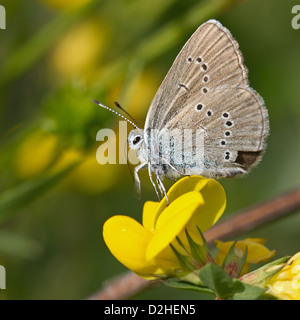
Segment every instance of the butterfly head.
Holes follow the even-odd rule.
[[[144,138],[143,130],[138,128],[135,128],[129,133],[128,138],[129,148],[133,150],[137,150],[140,149],[142,144],[143,144]]]

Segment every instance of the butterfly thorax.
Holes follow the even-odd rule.
[[[132,150],[136,150],[136,152],[137,156],[141,163],[142,164],[148,164],[155,161],[151,161],[152,157],[154,156],[147,144],[146,141],[148,139],[145,139],[144,130],[137,128],[135,128],[129,133],[128,138],[129,148]],[[159,159],[159,155],[157,155],[157,159]]]
[[[172,151],[171,144],[169,139],[161,139],[162,135],[160,130],[154,129],[149,129],[145,131],[140,129],[134,129],[129,133],[128,140],[129,144],[129,148],[133,150],[137,150],[137,156],[141,163],[139,169],[144,168],[147,166],[149,171],[154,173],[162,178],[166,177],[170,179],[175,180],[185,175],[182,169],[177,167],[173,160],[170,156],[170,151]]]

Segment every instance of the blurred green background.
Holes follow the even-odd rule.
[[[142,174],[143,187],[141,200],[137,199],[130,174],[126,165],[98,165],[95,155],[99,145],[95,139],[97,131],[102,128],[117,128],[119,119],[91,102],[95,98],[109,106],[116,100],[142,124],[151,100],[181,47],[200,24],[210,18],[218,19],[228,28],[239,43],[248,68],[251,86],[263,96],[270,115],[271,132],[263,161],[246,177],[220,181],[227,192],[228,205],[222,220],[235,212],[298,186],[300,179],[299,161],[300,157],[300,30],[291,28],[292,8],[298,2],[289,0],[196,0],[153,0],[149,1],[135,0],[30,0],[9,0],[0,2],[6,8],[7,30],[0,30],[0,169],[0,265],[5,266],[7,274],[7,289],[0,292],[0,299],[85,299],[99,289],[104,281],[127,270],[109,252],[102,239],[102,226],[105,220],[116,214],[130,215],[140,221],[145,200],[157,200],[146,173]],[[300,250],[300,210],[293,215],[259,228],[239,237],[266,237],[268,248],[277,250],[276,257],[293,254]],[[141,293],[134,299],[205,299],[210,297],[158,286]]]

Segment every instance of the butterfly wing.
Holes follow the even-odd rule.
[[[145,128],[162,128],[165,122],[169,120],[176,111],[178,107],[186,100],[188,93],[197,94],[205,85],[204,75],[209,75],[209,80],[214,79],[213,84],[215,87],[230,86],[248,86],[247,70],[243,63],[243,58],[238,48],[238,44],[233,38],[228,30],[215,20],[209,20],[198,28],[186,43],[176,58],[174,62],[153,99],[148,112],[145,124]]]
[[[246,172],[259,159],[261,152],[265,147],[265,142],[268,132],[268,115],[261,97],[249,87],[246,68],[243,63],[243,58],[236,42],[228,30],[215,20],[210,20],[200,26],[187,42],[176,58],[173,64],[155,96],[150,106],[145,125],[145,135],[152,129],[196,129],[202,128],[205,133],[204,141],[203,170],[199,172],[199,167],[191,168],[170,163],[180,171],[184,170],[184,174],[201,174],[212,177],[223,176],[232,176],[238,173]]]

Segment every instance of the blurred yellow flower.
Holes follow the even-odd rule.
[[[56,9],[70,11],[78,9],[81,7],[82,7],[91,2],[93,0],[40,0],[51,7],[52,7]]]
[[[66,34],[61,39],[56,46],[52,54],[51,63],[55,70],[63,76],[68,77],[79,76],[87,76],[94,71],[94,66],[99,60],[101,51],[105,44],[108,32],[108,26],[102,22],[96,21],[91,19],[74,27]]]
[[[246,251],[247,246],[247,256],[245,264],[241,272],[241,276],[242,275],[247,273],[249,269],[249,263],[254,264],[261,262],[265,262],[275,254],[275,250],[270,251],[269,249],[264,246],[266,240],[259,238],[250,238],[238,241],[235,245],[234,250],[236,255],[241,257]],[[219,250],[214,260],[215,260],[216,264],[221,265],[223,262],[225,257],[228,253],[234,242],[232,241],[227,242],[223,242],[219,240],[215,240],[216,246]]]
[[[107,165],[99,165],[97,161],[94,153],[93,153],[86,156],[83,162],[71,173],[70,177],[70,182],[72,187],[79,191],[83,193],[90,194],[98,194],[106,191],[110,189],[118,183],[119,177],[119,169],[117,165],[105,164]]]
[[[70,148],[63,151],[60,156],[50,170],[51,173],[56,173],[66,168],[70,165],[78,161],[82,161],[84,157],[84,154],[80,151],[74,148]]]
[[[162,275],[171,275],[182,268],[176,256],[169,245],[171,244],[180,251],[180,248],[175,240],[176,236],[187,246],[188,242],[185,233],[185,228],[196,243],[202,244],[202,240],[197,230],[197,226],[203,232],[212,226],[218,220],[225,210],[226,202],[226,198],[224,190],[220,184],[214,180],[196,176],[184,178],[174,184],[167,193],[170,203],[168,206],[165,197],[160,203],[156,202],[146,202],[144,206],[143,215],[143,226],[132,218],[125,216],[114,216],[106,221],[103,228],[103,236],[107,246],[115,257],[128,268],[144,278],[151,280]]]
[[[49,166],[55,158],[59,139],[57,138],[59,137],[51,133],[40,130],[36,130],[28,135],[20,145],[17,149],[13,159],[14,170],[16,174],[19,178],[26,179],[30,178],[39,174],[49,167]]]
[[[284,267],[270,279],[266,285],[268,289],[267,293],[271,294],[278,298],[282,300],[300,300],[300,252],[291,257]]]
[[[97,162],[95,152],[85,154],[75,149],[69,149],[64,151],[52,170],[53,172],[57,172],[77,161],[81,161],[78,166],[74,168],[64,180],[62,186],[67,189],[86,194],[98,194],[108,190],[116,184],[119,178],[119,169],[117,165],[101,165]]]
[[[128,102],[128,112],[138,119],[144,119],[145,116],[152,100],[161,82],[161,77],[158,72],[151,70],[145,70],[137,80],[132,89]]]
[[[109,92],[107,97],[107,101],[119,101],[122,105],[137,121],[141,121],[145,119],[145,116],[152,100],[161,82],[161,75],[155,70],[148,70],[144,70],[140,75],[134,77],[129,86],[124,85],[124,80],[119,82],[112,87]],[[101,77],[101,74],[98,75]]]

